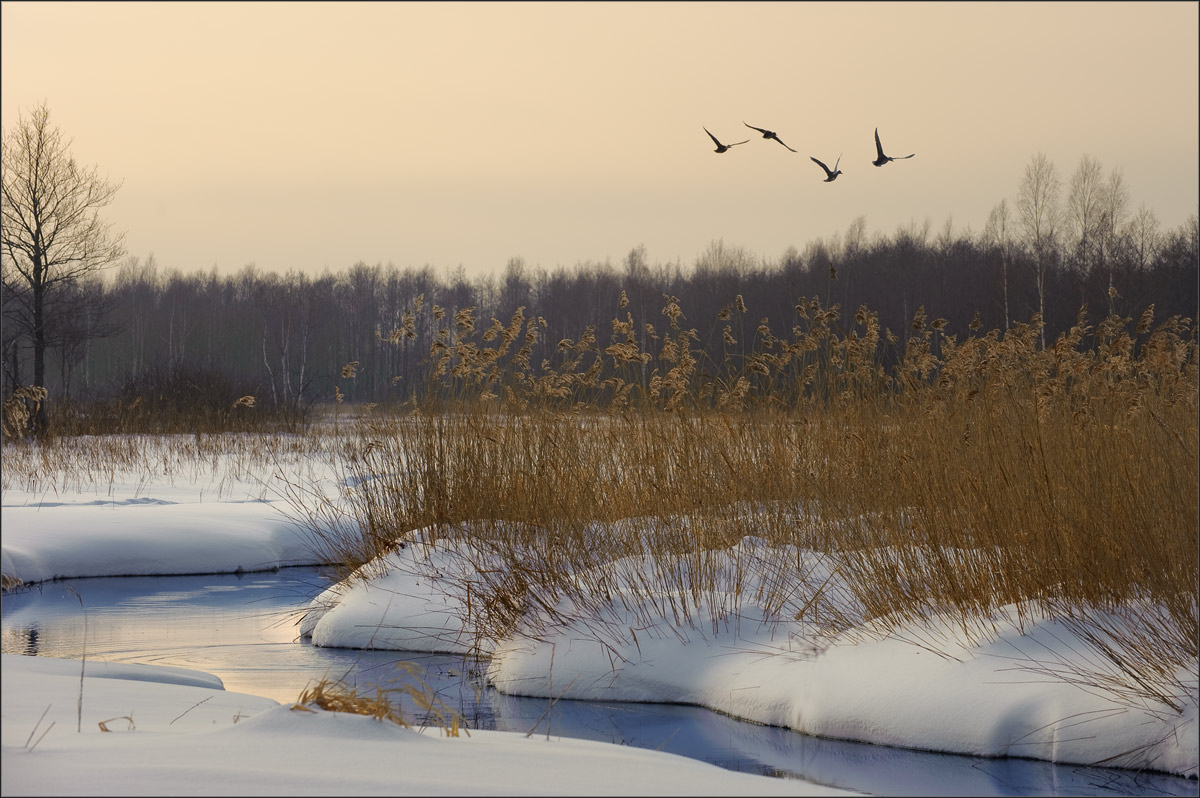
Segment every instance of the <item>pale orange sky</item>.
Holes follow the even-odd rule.
[[[631,248],[644,244],[651,263],[681,261],[686,268],[717,238],[771,260],[866,217],[868,232],[888,234],[911,222],[980,230],[995,203],[1014,200],[1025,165],[1041,150],[1055,163],[1064,187],[1085,153],[1123,171],[1134,210],[1144,202],[1170,230],[1197,210],[1200,142],[1198,3],[723,3],[115,3],[0,3],[0,114],[5,132],[43,99],[80,160],[124,184],[105,216],[126,233],[128,253],[188,272],[213,267],[228,274],[251,262],[265,270],[341,271],[357,261],[497,273],[515,255],[534,268],[609,260],[618,266]],[[917,156],[876,169],[873,131],[877,125],[887,154]],[[843,175],[828,185],[810,155],[832,164],[841,152]],[[743,126],[743,121],[774,130],[795,154]],[[703,127],[725,142],[750,141],[718,156]]]

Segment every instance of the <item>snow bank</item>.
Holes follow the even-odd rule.
[[[437,730],[418,732],[363,716],[317,711],[294,711],[269,699],[224,691],[199,672],[128,665],[107,669],[106,679],[90,674],[84,679],[82,731],[77,732],[78,661],[4,655],[2,690],[4,721],[0,735],[0,791],[5,795],[575,795],[626,794],[669,795],[846,795],[850,793],[805,782],[738,773],[675,755],[597,742],[526,736],[520,733],[473,731],[470,737],[447,738]],[[100,731],[101,720],[111,731]]]
[[[4,531],[0,569],[5,575],[29,582],[69,577],[178,574],[268,570],[282,566],[321,564],[310,539],[310,533],[286,517],[287,506],[279,501],[193,502],[172,503],[149,500],[126,500],[57,506],[5,506],[0,509]]]
[[[455,654],[471,652],[475,637],[461,622],[466,610],[450,590],[458,581],[448,577],[449,573],[461,572],[463,565],[460,559],[438,547],[408,546],[362,568],[343,583],[334,585],[314,599],[300,624],[300,634],[319,646],[422,651]],[[381,575],[370,578],[367,573]]]
[[[1020,756],[1065,763],[1153,769],[1193,777],[1198,771],[1196,667],[1176,674],[1189,689],[1180,713],[1163,704],[1046,676],[1076,668],[1108,677],[1115,675],[1069,627],[1053,619],[1019,619],[1015,607],[1005,608],[988,622],[997,630],[990,640],[969,640],[951,623],[934,619],[880,637],[862,629],[827,638],[808,624],[772,615],[752,601],[752,584],[739,595],[716,595],[701,603],[682,624],[654,617],[664,598],[628,591],[615,593],[600,618],[592,606],[585,614],[560,601],[556,623],[532,623],[495,644],[487,676],[498,689],[511,694],[611,701],[648,701],[702,705],[742,718],[822,736],[978,756]],[[365,569],[360,578],[318,596],[302,629],[318,645],[465,652],[471,643],[465,604],[454,586],[470,576],[454,572],[464,561],[442,546],[429,550],[415,545]],[[749,538],[729,552],[730,558],[762,555],[763,542]],[[642,569],[650,580],[651,561],[620,563],[626,573]],[[810,577],[819,583],[828,577],[828,569],[814,569]]]

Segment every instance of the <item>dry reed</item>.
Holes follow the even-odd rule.
[[[1133,319],[1110,315],[1093,328],[1085,315],[1051,347],[1039,348],[1040,319],[958,340],[919,309],[904,340],[879,326],[874,312],[859,307],[843,332],[839,308],[801,300],[789,335],[777,335],[764,318],[750,347],[724,331],[728,355],[720,364],[707,360],[676,299],[666,296],[660,320],[615,318],[607,347],[593,330],[557,344],[553,361],[529,362],[541,326],[518,310],[507,325],[494,318],[481,336],[469,308],[441,327],[430,352],[431,392],[404,412],[363,418],[344,462],[355,487],[345,498],[336,539],[351,568],[415,538],[456,545],[479,571],[461,589],[473,628],[482,639],[540,632],[588,616],[615,641],[628,642],[632,629],[617,628],[611,603],[626,590],[654,599],[657,615],[684,630],[702,605],[730,619],[744,599],[813,624],[814,637],[893,632],[947,617],[971,640],[995,634],[1001,608],[1016,606],[1018,626],[1040,618],[1066,617],[1105,665],[1089,677],[1112,692],[1176,706],[1194,683],[1197,653],[1197,340],[1190,319],[1170,318],[1154,326],[1152,309]],[[724,553],[750,534],[768,547],[730,569]],[[649,558],[653,579],[631,564]],[[896,366],[885,368],[887,350],[897,352]],[[722,315],[747,312],[737,300]]]
[[[305,687],[290,709],[311,712],[310,706],[327,711],[362,715],[374,718],[381,723],[386,720],[404,728],[411,728],[392,697],[396,695],[408,696],[427,717],[433,720],[446,736],[457,737],[462,733],[470,734],[461,715],[446,705],[421,678],[412,663],[400,662],[396,665],[402,673],[388,682],[389,686],[371,685],[375,695],[358,695],[358,686],[352,686],[323,677],[314,684]]]

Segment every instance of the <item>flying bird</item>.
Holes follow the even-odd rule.
[[[744,125],[750,128],[758,131],[763,134],[763,138],[775,140],[786,148],[793,152],[798,152],[791,148],[779,139],[775,132],[751,126],[744,122]]]
[[[724,153],[732,147],[741,144],[747,143],[750,140],[746,140],[727,145],[723,144],[710,132],[704,127],[706,133],[707,133],[716,145],[715,153]]]
[[[884,166],[887,162],[901,159],[905,159],[913,157],[916,153],[905,156],[891,157],[884,154],[878,133],[877,127],[875,130],[875,140],[878,157],[873,163],[874,166],[879,167]]]
[[[843,172],[837,167],[840,162],[840,155],[832,171],[821,161],[814,157],[810,156],[811,160],[820,166],[826,172],[827,176],[824,182],[832,182]]]

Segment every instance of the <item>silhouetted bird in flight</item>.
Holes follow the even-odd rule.
[[[890,161],[901,159],[905,159],[913,157],[916,153],[905,156],[894,157],[886,156],[883,151],[878,133],[877,127],[875,130],[875,140],[878,157],[873,163],[873,166],[880,167]]]
[[[791,151],[797,152],[780,140],[775,132],[748,125],[748,123],[743,123],[748,127],[758,131],[763,134],[763,138],[768,139],[773,139]]]
[[[832,182],[843,172],[837,167],[840,162],[840,154],[838,160],[835,164],[834,170],[831,171],[822,161],[810,156],[811,160],[820,166],[826,172],[827,176],[824,182]]]
[[[715,153],[724,153],[732,147],[741,144],[746,143],[750,140],[746,140],[727,145],[723,144],[710,132],[704,127],[706,133],[707,133],[716,145]]]

